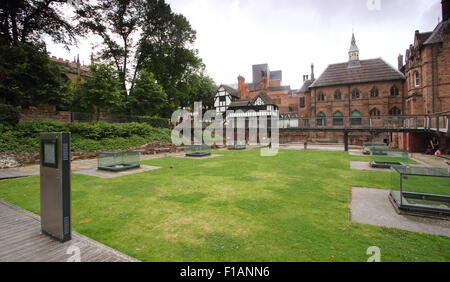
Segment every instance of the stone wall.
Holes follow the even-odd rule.
[[[22,110],[21,113],[21,117],[20,122],[38,120],[49,120],[61,122],[65,123],[69,123],[71,120],[71,113],[67,111],[57,111],[52,107],[42,107],[36,108],[32,107],[32,108],[26,110]]]

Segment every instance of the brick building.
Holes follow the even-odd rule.
[[[441,112],[450,111],[450,21],[449,17],[450,13],[450,0],[442,0],[442,20],[432,32],[415,32],[413,42],[406,51],[405,65],[402,67],[407,79],[405,85],[407,92],[405,99],[405,107],[407,115],[414,115],[429,114]],[[430,140],[433,136],[429,134],[418,134],[407,133],[403,134],[393,134],[393,145],[406,150],[416,152],[420,152],[425,150]],[[450,143],[448,136],[439,136],[441,146],[445,149],[449,149]]]
[[[270,103],[276,105],[280,112],[281,113],[298,113],[298,98],[292,95],[293,92],[290,86],[282,86],[282,70],[270,71],[268,64],[252,65],[253,81],[248,84],[243,76],[239,76],[237,85],[221,85],[218,90],[215,99],[215,107],[218,113],[223,113],[230,108],[231,102],[236,102],[240,100],[252,100],[259,96],[262,92],[271,99]]]
[[[393,67],[380,58],[360,60],[355,35],[352,36],[347,62],[329,65],[323,73],[316,79],[314,73],[314,65],[311,66],[311,75],[303,75],[303,86],[298,90],[293,90],[288,86],[282,86],[282,71],[271,72],[267,64],[253,66],[253,83],[246,83],[243,77],[239,76],[237,86],[223,86],[218,90],[229,91],[229,101],[220,103],[216,96],[216,108],[223,114],[231,102],[243,99],[254,99],[262,90],[271,98],[274,104],[278,105],[281,119],[286,116],[299,122],[307,122],[311,125],[328,126],[342,126],[344,116],[352,116],[351,122],[363,122],[359,117],[370,116],[374,117],[381,116],[422,115],[450,111],[450,0],[442,0],[442,20],[432,32],[416,32],[413,43],[406,52],[406,63],[402,54],[398,56],[398,67]],[[366,141],[389,141],[392,146],[415,152],[424,152],[433,134],[399,133],[389,134],[353,133],[350,137],[350,144],[361,144]],[[333,132],[298,132],[285,139],[286,142],[325,142],[330,143],[343,142],[343,133]],[[448,136],[439,136],[443,149],[450,147],[450,142]]]

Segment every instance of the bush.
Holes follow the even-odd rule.
[[[14,129],[20,136],[31,136],[38,137],[41,132],[68,132],[68,126],[60,122],[52,121],[34,120],[36,121],[32,121],[22,122],[16,125]]]
[[[151,117],[139,117],[138,116],[137,121],[141,123],[145,123],[153,127],[158,128],[169,128],[169,123],[168,119],[163,118]]]
[[[85,123],[81,123],[75,122],[68,125],[53,121],[30,121],[17,124],[15,127],[8,125],[0,125],[0,152],[39,152],[39,133],[44,132],[61,132],[68,131],[72,133],[72,151],[84,151],[107,150],[124,149],[144,145],[151,142],[170,142],[170,130],[166,128],[155,128],[145,123],[110,124],[105,122]]]
[[[0,124],[4,124],[15,125],[19,122],[21,115],[20,116],[20,111],[16,108],[10,105],[2,104],[0,104]]]

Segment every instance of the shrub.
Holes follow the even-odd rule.
[[[15,125],[19,122],[21,115],[20,116],[20,111],[16,108],[10,105],[2,104],[0,104],[0,124],[4,124]]]
[[[17,126],[13,129],[21,136],[32,136],[37,137],[42,132],[64,132],[68,131],[68,126],[60,122],[52,121],[34,120],[36,121],[32,121],[22,122],[16,125]]]
[[[139,117],[138,116],[137,121],[141,123],[145,123],[153,127],[158,128],[169,128],[169,123],[168,119],[163,118],[151,117]]]

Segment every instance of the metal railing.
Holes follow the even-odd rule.
[[[443,132],[450,133],[450,111],[425,115],[382,116],[363,116],[359,117],[351,116],[327,117],[302,118],[290,119],[280,119],[279,126],[283,129],[299,129],[306,130],[310,129],[319,130],[321,129],[326,130],[417,130]]]

